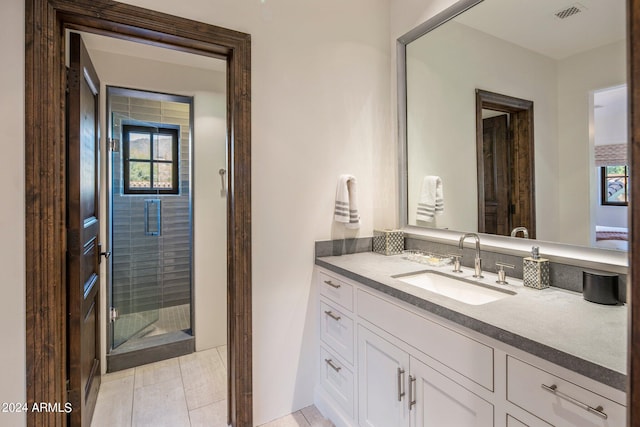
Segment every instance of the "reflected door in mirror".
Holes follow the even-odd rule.
[[[510,214],[511,210],[508,190],[510,183],[508,144],[508,117],[505,113],[497,116],[483,119],[483,145],[482,149],[484,165],[484,205],[485,215],[480,220],[485,222],[479,225],[479,231],[487,233],[502,235],[510,235]]]
[[[532,101],[476,89],[476,142],[478,197],[478,232],[508,236],[514,227],[526,227],[530,238],[536,238],[534,180],[534,139],[533,134],[534,122]]]

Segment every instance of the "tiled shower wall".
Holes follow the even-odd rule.
[[[192,272],[191,230],[190,217],[190,151],[189,147],[190,105],[185,103],[161,101],[110,95],[110,104],[114,119],[114,135],[121,140],[121,123],[127,119],[151,123],[180,125],[179,171],[180,191],[179,195],[127,195],[123,194],[122,150],[113,154],[113,219],[113,238],[112,242],[113,264],[113,303],[121,314],[125,314],[190,303]],[[146,236],[144,232],[144,207],[146,199],[161,199],[161,236]]]

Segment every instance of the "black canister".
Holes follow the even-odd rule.
[[[618,298],[618,275],[591,271],[583,271],[583,296],[585,300],[592,302],[601,304],[614,305],[619,303]]]

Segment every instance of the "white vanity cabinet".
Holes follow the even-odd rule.
[[[493,405],[474,394],[444,375],[421,361],[412,358],[410,362],[409,389],[411,412],[411,427],[450,426],[468,426],[487,427],[494,426],[494,409]]]
[[[358,328],[358,378],[359,408],[358,415],[359,425],[368,427],[409,426],[407,404],[409,397],[407,393],[407,380],[409,373],[409,354],[364,327],[361,324]]]
[[[358,333],[359,414],[358,415],[359,425],[368,427],[405,426],[417,427],[438,426],[460,426],[489,427],[493,426],[493,406],[437,371],[363,326],[359,326]]]
[[[337,425],[352,425],[349,420],[357,418],[355,411],[356,405],[356,376],[354,372],[355,342],[355,317],[353,312],[354,286],[342,280],[339,276],[319,270],[318,277],[320,320],[320,376],[319,380],[321,396],[327,396],[332,404],[324,409],[331,412],[331,417]]]
[[[507,415],[507,427],[529,427],[524,423],[513,417],[509,415]]]
[[[574,426],[589,427],[622,426],[626,425],[626,407],[593,392],[514,357],[507,356],[507,400],[556,427],[570,427]]]
[[[544,427],[548,426],[621,427],[625,425],[626,412],[623,393],[476,332],[472,331],[335,273],[318,268],[320,332],[320,380],[316,392],[315,405],[339,427],[425,427],[429,426],[482,427]]]

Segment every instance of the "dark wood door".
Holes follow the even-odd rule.
[[[67,353],[68,359],[68,399],[73,407],[70,417],[70,426],[90,426],[100,382],[100,286],[99,269],[100,257],[99,230],[99,137],[98,114],[100,82],[79,34],[72,33],[70,39],[70,58],[67,121],[68,128],[67,139],[67,237],[67,254],[68,281],[67,285],[68,329]]]
[[[482,232],[501,235],[510,235],[510,209],[509,190],[510,186],[509,173],[510,167],[508,145],[508,116],[505,114],[491,118],[483,119],[483,150],[484,172],[484,228]]]

